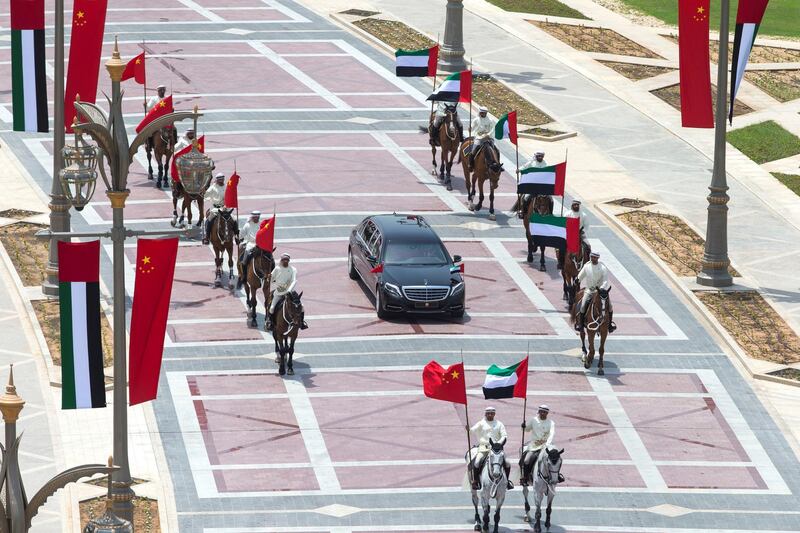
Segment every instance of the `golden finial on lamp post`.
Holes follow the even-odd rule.
[[[118,46],[118,39],[115,35],[115,40],[114,49],[112,53],[112,57],[107,61],[105,65],[113,82],[120,82],[126,65],[121,58]]]
[[[6,424],[14,424],[18,420],[19,414],[26,402],[17,394],[13,378],[13,363],[10,368],[9,378],[5,393],[0,398],[0,409],[3,419]]]

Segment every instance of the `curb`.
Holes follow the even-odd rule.
[[[736,341],[698,298],[680,279],[664,261],[653,252],[649,245],[631,229],[619,220],[613,212],[600,201],[592,206],[605,220],[610,228],[614,228],[636,246],[640,252],[640,257],[655,264],[668,279],[676,290],[690,303],[696,312],[705,323],[706,329],[712,331],[736,357],[751,378],[800,387],[800,382],[767,374],[753,369],[752,364],[753,359],[742,349]],[[619,212],[637,211],[638,209],[628,208]],[[776,367],[782,368],[786,366],[775,362]]]

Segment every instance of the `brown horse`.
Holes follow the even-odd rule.
[[[580,289],[580,283],[577,277],[581,269],[589,260],[590,249],[586,243],[582,240],[580,252],[567,252],[562,268],[563,288],[563,298],[567,303],[567,307],[571,308],[575,301],[577,293]],[[559,262],[561,259],[559,250]]]
[[[214,250],[215,256],[215,287],[221,286],[222,276],[222,267],[225,251],[228,254],[229,288],[233,288],[233,279],[234,273],[233,269],[234,257],[233,248],[234,236],[237,230],[237,226],[236,222],[232,216],[233,209],[221,208],[211,225],[210,231],[208,236]]]
[[[604,347],[611,322],[611,314],[613,310],[609,296],[610,288],[606,289],[598,289],[587,307],[586,316],[584,321],[585,327],[580,327],[580,334],[583,354],[582,361],[586,369],[590,368],[595,355],[594,340],[595,335],[599,332],[600,338],[598,368],[598,375],[604,375]],[[575,301],[571,307],[570,312],[571,323],[576,324],[580,310],[580,302],[586,289],[581,289],[578,293]],[[587,357],[587,352],[585,340],[586,336],[585,330],[588,330],[589,351]]]
[[[275,344],[276,359],[279,364],[279,375],[289,374],[293,376],[293,358],[295,342],[304,320],[304,310],[301,300],[303,292],[298,293],[292,291],[283,297],[281,304],[276,308],[273,332],[273,337]]]
[[[257,292],[260,287],[264,295],[265,311],[265,316],[268,312],[269,308],[268,300],[269,300],[271,280],[270,275],[275,267],[275,262],[272,253],[256,247],[253,252],[253,256],[248,265],[247,272],[242,272],[242,260],[241,256],[237,266],[239,276],[242,281],[245,288],[246,297],[246,301],[248,309],[248,325],[251,327],[257,327],[256,311],[257,303]]]
[[[460,133],[456,123],[456,116],[457,112],[455,106],[447,106],[445,116],[438,130],[438,137],[434,138],[436,142],[431,142],[433,175],[437,175],[436,149],[438,144],[441,149],[441,163],[439,167],[438,174],[439,180],[444,182],[448,191],[452,191],[451,174],[452,166],[456,155],[460,153],[459,149],[460,143]],[[435,115],[432,113],[430,119],[429,125],[427,130],[421,128],[421,132],[427,132],[430,136],[433,129],[433,124]],[[456,162],[461,162],[461,158]]]
[[[473,137],[468,137],[461,145],[461,161],[468,193],[469,209],[476,213],[481,210],[484,197],[484,183],[487,179],[490,183],[489,202],[490,200],[489,220],[495,220],[494,207],[494,191],[498,186],[500,175],[504,170],[503,165],[500,161],[499,150],[490,142],[485,142],[483,147],[474,157],[475,169],[470,169],[469,152],[474,141]],[[479,200],[477,205],[473,204],[473,198],[479,190]]]
[[[540,271],[546,271],[545,258],[545,245],[538,246],[534,243],[534,239],[530,229],[530,219],[532,214],[549,215],[553,213],[554,202],[551,196],[547,195],[536,195],[531,201],[523,202],[520,196],[511,210],[516,212],[520,209],[524,209],[523,220],[523,224],[525,228],[527,244],[527,263],[533,262],[533,254],[539,249],[541,249],[540,260]]]
[[[146,151],[148,162],[148,173],[149,179],[153,179],[153,170],[151,160],[151,152],[154,152],[158,168],[158,177],[156,187],[160,188],[167,185],[169,176],[170,160],[173,154],[175,144],[177,141],[177,131],[175,128],[167,127],[159,130],[153,133],[147,146]]]
[[[191,206],[192,202],[196,202],[198,207],[198,213],[199,217],[196,227],[202,227],[205,214],[204,207],[204,198],[203,194],[197,195],[192,195],[187,192],[180,181],[172,178],[172,192],[173,214],[171,224],[173,227],[177,226],[182,228],[192,224],[193,213]],[[179,200],[182,200],[180,218],[178,214],[177,205]],[[186,217],[186,224],[183,222]]]

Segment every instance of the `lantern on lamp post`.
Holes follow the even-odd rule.
[[[84,141],[82,134],[75,129],[74,144],[65,146],[62,151],[62,155],[65,167],[59,171],[58,178],[61,183],[62,190],[67,199],[76,210],[81,211],[91,199],[95,190],[97,178],[97,166],[98,152],[96,147]]]

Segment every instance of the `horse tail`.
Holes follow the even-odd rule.
[[[517,198],[514,203],[510,210],[512,212],[516,212],[519,210],[520,206],[521,197],[522,196],[518,195]]]
[[[418,126],[419,132],[419,133],[424,134],[428,134],[429,132],[429,131],[428,127],[420,126]]]

